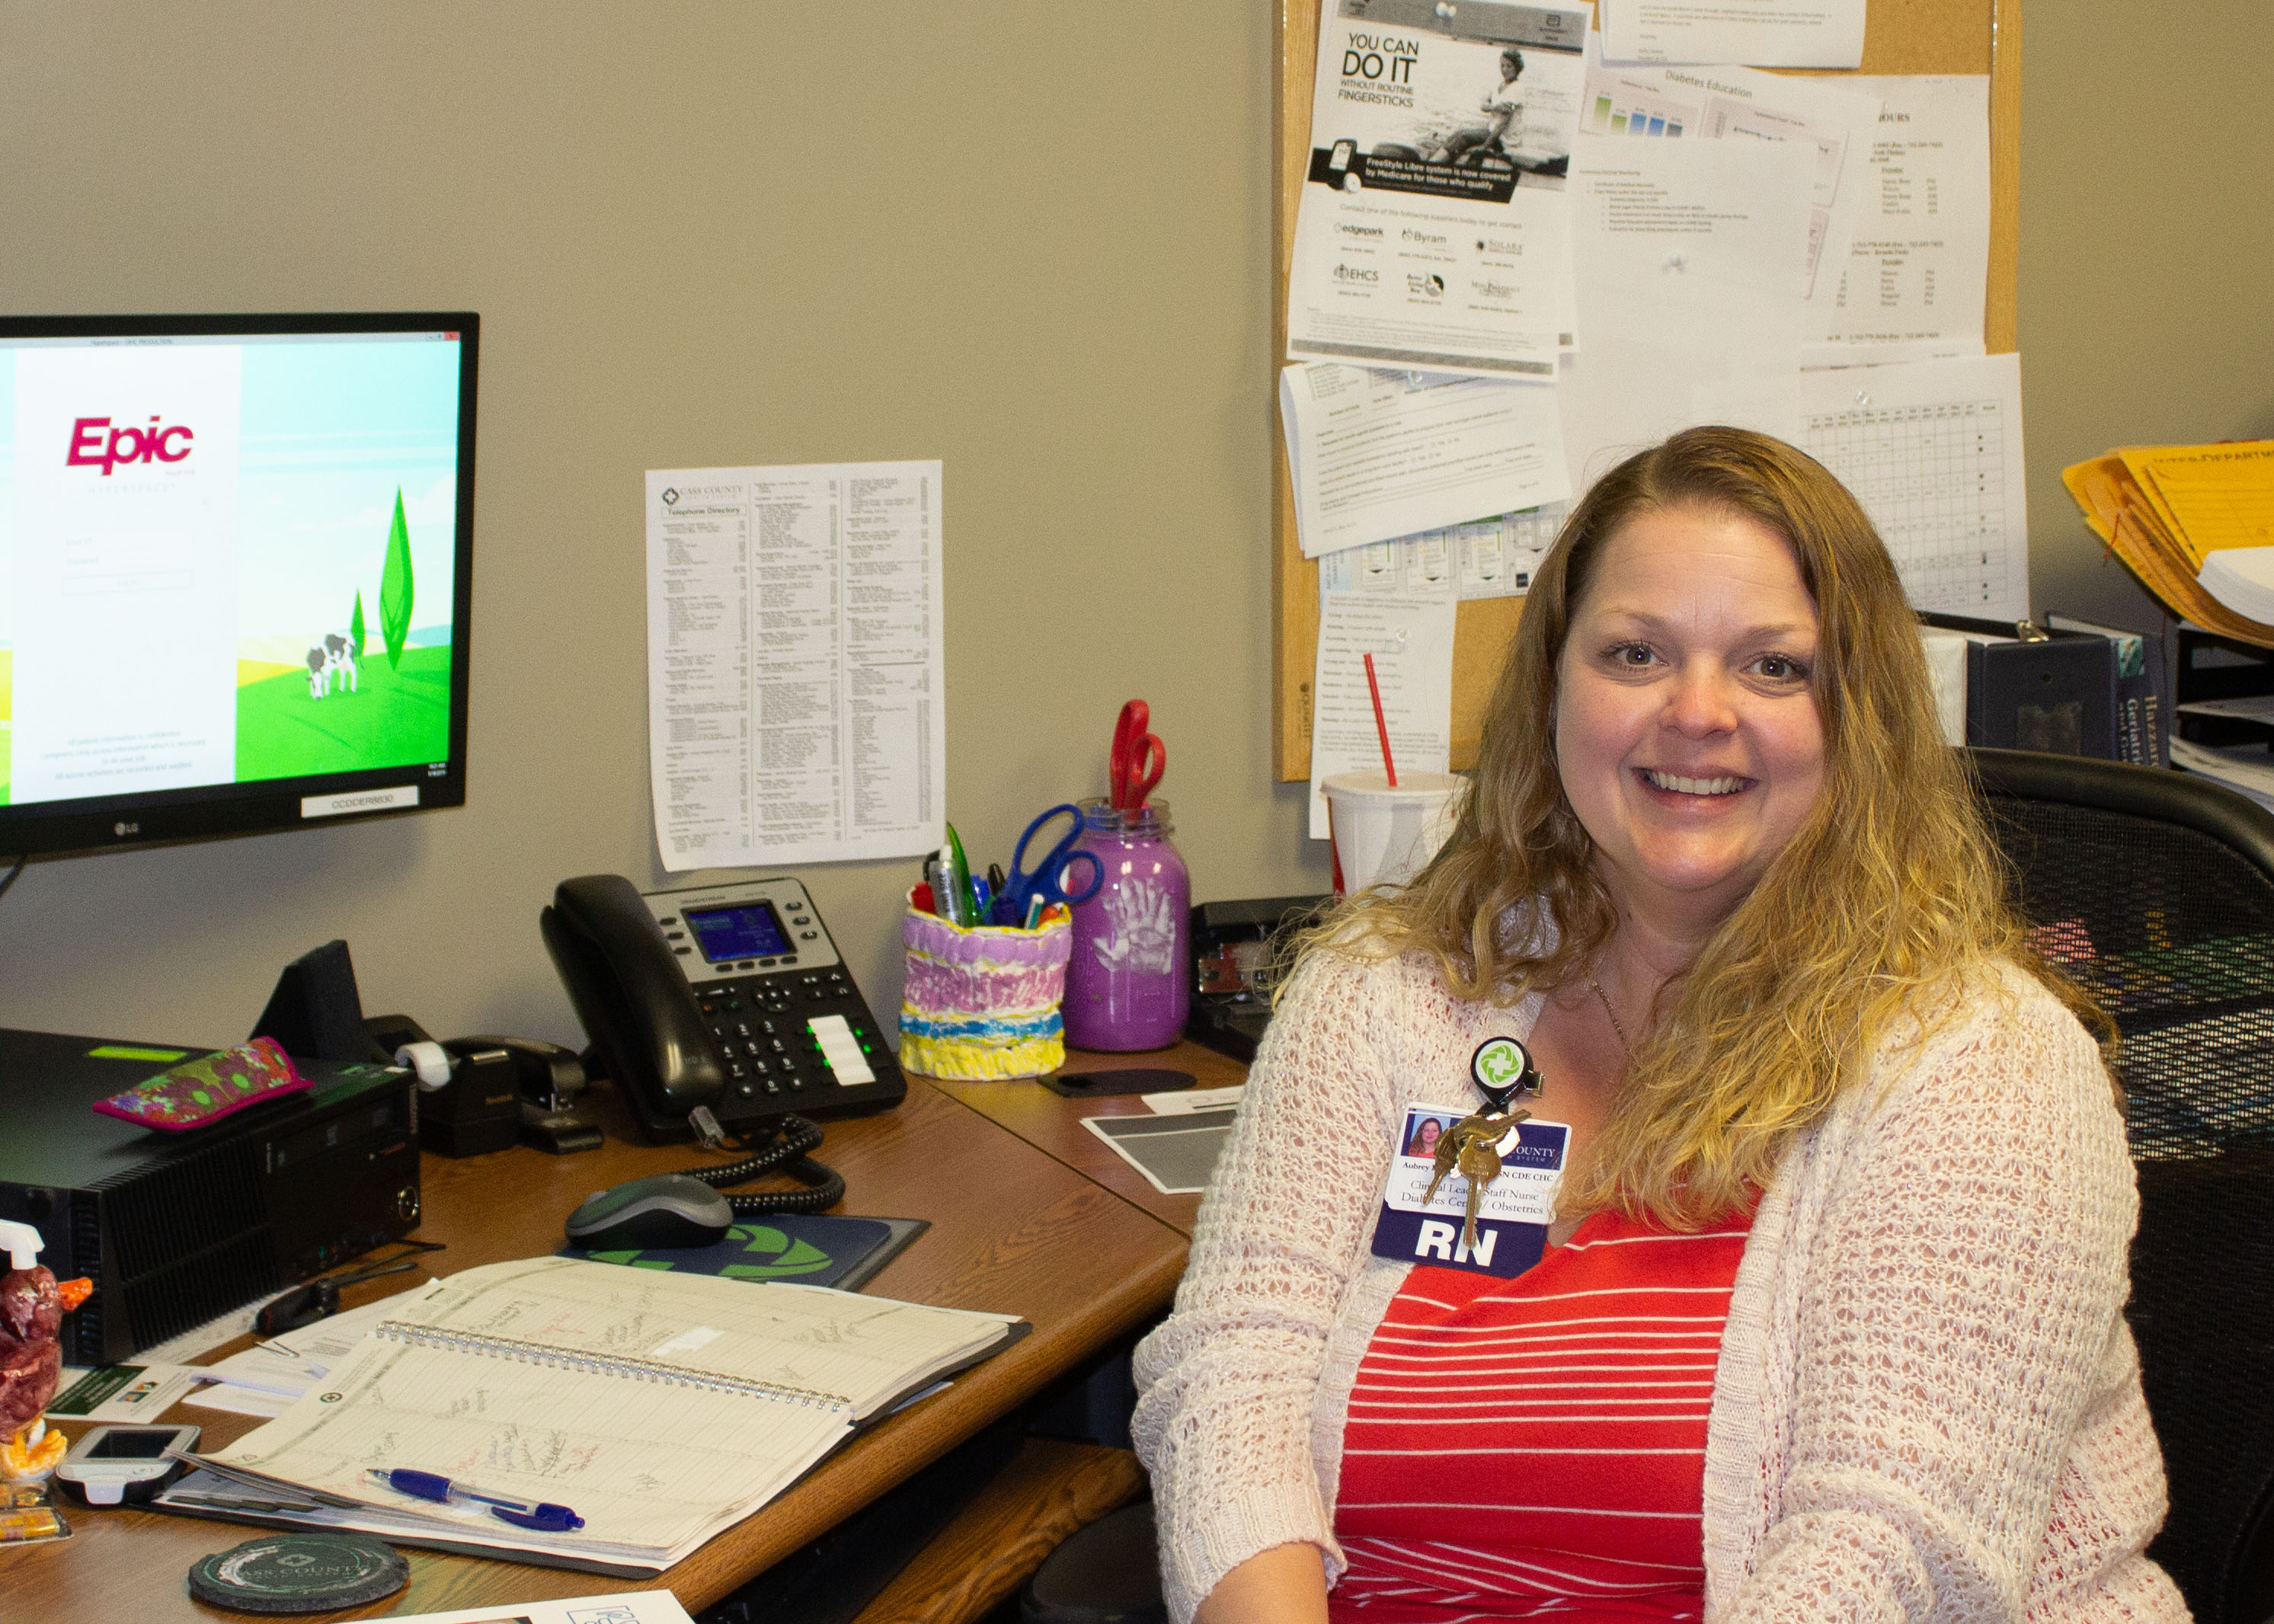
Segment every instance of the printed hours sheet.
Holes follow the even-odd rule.
[[[1797,441],[1853,492],[1889,549],[1911,605],[1917,609],[2009,621],[2029,616],[2027,520],[2019,357],[2005,354],[1806,372],[1801,378],[1803,429]]]
[[[667,870],[909,856],[936,847],[943,838],[945,773],[940,462],[654,470],[647,474],[647,558],[651,782],[659,845]]]

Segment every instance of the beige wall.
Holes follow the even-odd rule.
[[[2087,530],[2059,479],[2061,468],[2118,445],[2274,437],[2274,147],[2265,123],[2273,104],[2274,7],[2263,0],[2207,0],[2156,15],[2108,0],[2028,0],[2025,31],[2018,317],[2029,476],[2033,607],[2149,629],[2158,624],[2159,608]]]
[[[1031,4],[204,4],[186,6],[0,0],[0,307],[12,312],[471,307],[484,313],[470,804],[391,823],[34,863],[0,906],[0,1024],[201,1042],[242,1035],[284,959],[336,934],[353,944],[368,1008],[408,1011],[437,1030],[576,1034],[536,936],[535,913],[561,876],[611,868],[659,883],[645,786],[640,488],[646,467],[939,456],[946,464],[949,807],[975,850],[999,853],[1043,804],[1100,790],[1115,707],[1142,694],[1171,753],[1166,794],[1202,898],[1321,889],[1299,789],[1269,783],[1269,7],[1257,0]],[[2029,19],[2022,299],[2039,604],[2116,613],[2131,594],[2101,573],[2056,484],[2059,463],[2130,437],[2269,433],[2267,144],[2259,133],[2274,23],[2254,0],[2190,7],[2170,47],[2111,0],[2039,0]],[[896,904],[913,862],[813,868],[808,882],[880,1010],[897,1004]]]

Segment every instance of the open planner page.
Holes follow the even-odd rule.
[[[851,1417],[843,1407],[763,1398],[692,1382],[658,1381],[449,1348],[407,1343],[383,1333],[367,1339],[290,1410],[215,1456],[222,1462],[365,1503],[389,1515],[518,1548],[548,1548],[656,1562],[675,1559],[768,1500],[850,1434]],[[395,1493],[370,1472],[398,1467],[440,1474],[495,1492],[567,1505],[586,1520],[580,1533],[551,1537],[508,1526],[478,1507],[437,1504]]]
[[[399,1320],[586,1353],[709,1372],[844,1399],[862,1420],[909,1390],[964,1364],[1005,1336],[1008,1319],[794,1285],[674,1274],[553,1256],[483,1267],[459,1273],[405,1297]]]

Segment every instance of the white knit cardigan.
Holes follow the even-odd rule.
[[[2092,1039],[2033,979],[2009,969],[1924,1045],[1883,1051],[1873,1074],[1797,1139],[1760,1201],[1730,1303],[1708,1418],[1702,1515],[1708,1624],[1764,1620],[2181,1620],[2187,1613],[2175,1587],[2142,1553],[2165,1511],[2164,1477],[2122,1310],[2138,1200],[2121,1124]],[[1208,1197],[1172,1316],[1137,1348],[1136,1445],[1153,1477],[1167,1601],[1178,1624],[1234,1566],[1272,1546],[1307,1541],[1323,1551],[1330,1583],[1344,1567],[1332,1531],[1345,1407],[1359,1359],[1411,1265],[1371,1258],[1368,1246],[1397,1127],[1409,1101],[1473,1109],[1468,1063],[1486,1036],[1529,1034],[1540,996],[1507,1009],[1456,1000],[1426,965],[1313,954],[1281,1001]],[[1538,1114],[1555,1117],[1553,1078]]]

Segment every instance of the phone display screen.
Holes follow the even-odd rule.
[[[111,1429],[97,1440],[87,1452],[87,1458],[113,1460],[154,1460],[162,1458],[175,1439],[177,1429],[168,1427],[147,1429]]]
[[[706,959],[712,963],[787,954],[792,951],[772,906],[762,901],[685,913],[684,916]]]

